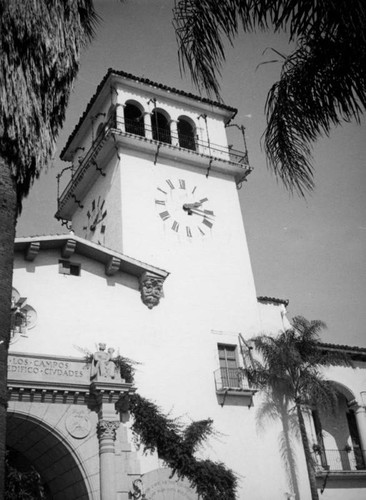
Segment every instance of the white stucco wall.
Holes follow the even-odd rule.
[[[112,277],[107,277],[101,264],[76,254],[70,259],[82,265],[81,277],[58,275],[59,251],[42,251],[31,264],[18,254],[14,271],[14,285],[37,311],[38,322],[27,338],[20,338],[11,350],[52,354],[77,355],[76,345],[94,351],[101,340],[124,355],[141,363],[137,368],[135,383],[141,394],[157,402],[165,411],[189,421],[210,418],[214,420],[217,434],[210,439],[201,455],[224,463],[239,475],[239,500],[283,500],[291,493],[279,448],[280,422],[268,420],[261,433],[258,428],[258,414],[262,400],[258,393],[254,398],[254,407],[248,408],[242,397],[230,398],[221,407],[216,393],[213,372],[219,368],[217,343],[237,345],[239,332],[246,339],[261,333],[276,333],[288,325],[283,304],[258,304],[252,270],[235,181],[229,174],[217,173],[184,161],[179,151],[173,160],[151,149],[149,153],[130,149],[127,141],[102,167],[107,176],[99,176],[96,183],[88,187],[88,194],[81,201],[85,208],[75,210],[73,225],[76,234],[141,261],[166,270],[170,273],[164,285],[164,296],[157,307],[150,310],[141,302],[137,278],[119,273]],[[185,200],[171,191],[167,179],[179,190],[179,180],[185,180],[188,201],[195,187],[198,200],[208,198],[202,206],[214,212],[212,229],[205,228],[204,237],[196,227],[201,218],[183,213],[182,206]],[[159,107],[164,108],[174,120],[182,113],[197,121],[200,103],[158,93]],[[93,200],[98,200],[99,196],[104,200],[108,214],[105,220],[106,231],[102,238],[99,231],[85,231],[86,213]],[[223,115],[207,112],[210,141],[227,146]],[[298,478],[301,500],[310,500],[310,495],[303,454],[300,444],[294,438],[293,447],[297,454]],[[145,108],[156,89],[119,89],[117,100],[120,105],[132,98],[139,100]],[[359,373],[333,372],[359,393],[365,378],[358,382]],[[155,202],[161,194],[163,188],[171,214],[164,222],[161,216],[162,207]],[[158,466],[156,457],[141,458],[142,473]],[[179,218],[180,229],[177,233],[172,228],[175,218]],[[206,135],[202,118],[199,126],[201,135]],[[187,237],[186,225],[192,227],[192,237]]]

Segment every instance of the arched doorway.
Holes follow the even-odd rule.
[[[26,466],[31,464],[41,476],[45,489],[47,500],[90,500],[88,483],[81,466],[75,454],[59,435],[43,421],[29,415],[10,411],[7,418],[7,438],[6,442],[7,448],[11,451],[12,459]]]

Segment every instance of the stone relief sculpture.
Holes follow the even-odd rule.
[[[144,304],[150,309],[159,304],[161,297],[163,297],[163,279],[152,274],[147,272],[144,272],[140,279],[140,284],[141,298]]]
[[[146,496],[144,492],[144,488],[143,483],[141,479],[135,479],[132,484],[132,489],[129,493],[129,498],[132,498],[136,500],[141,499],[141,500],[146,499]]]
[[[93,354],[93,356],[90,375],[92,380],[112,380],[116,378],[116,366],[112,359],[113,357],[114,349],[109,347],[106,353],[105,351],[106,347],[106,343],[99,343],[99,350]]]
[[[21,297],[18,291],[14,288],[12,289],[11,310],[11,317],[10,340],[11,344],[18,340],[20,336],[26,337],[29,329],[33,328],[36,324],[37,318],[37,314],[35,310],[31,306],[27,304],[27,298]]]

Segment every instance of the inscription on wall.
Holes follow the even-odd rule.
[[[43,357],[38,357],[27,355],[10,354],[8,358],[8,379],[20,381],[25,379],[27,380],[47,382],[60,382],[82,384],[90,382],[90,367],[82,360],[67,360]]]

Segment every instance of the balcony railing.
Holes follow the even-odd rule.
[[[246,152],[236,150],[230,147],[218,145],[207,141],[200,140],[196,137],[180,134],[173,134],[170,130],[153,127],[146,127],[144,123],[140,120],[127,119],[117,120],[113,116],[105,125],[105,126],[94,142],[96,142],[111,128],[130,134],[142,137],[149,137],[159,142],[165,143],[212,157],[217,157],[221,159],[248,166],[248,156]]]
[[[318,465],[320,469],[330,471],[332,472],[366,470],[362,452],[360,449],[343,450],[333,449],[327,449],[320,453],[315,453],[314,456],[316,464]]]
[[[217,160],[226,162],[235,163],[235,168],[239,168],[243,170],[243,175],[238,175],[238,183],[242,181],[250,171],[247,152],[235,150],[230,147],[217,145],[207,141],[199,140],[195,137],[179,134],[174,134],[169,130],[152,127],[146,127],[144,123],[140,120],[126,119],[118,119],[114,115],[104,124],[99,126],[97,135],[93,140],[91,146],[85,152],[83,156],[78,158],[79,165],[74,164],[72,167],[63,170],[71,170],[71,178],[60,195],[60,180],[62,173],[58,175],[57,195],[58,201],[58,211],[55,217],[58,217],[63,208],[65,202],[64,197],[73,184],[77,183],[84,175],[86,171],[96,158],[110,132],[116,132],[122,136],[128,136],[143,137],[149,141],[153,140],[161,144],[169,144],[171,148],[178,148],[197,155],[200,157],[206,157],[212,160]],[[96,165],[99,171],[101,169]]]
[[[241,391],[246,390],[250,390],[248,382],[244,375],[242,370],[238,368],[220,368],[214,372],[216,391],[231,390],[236,390]]]

